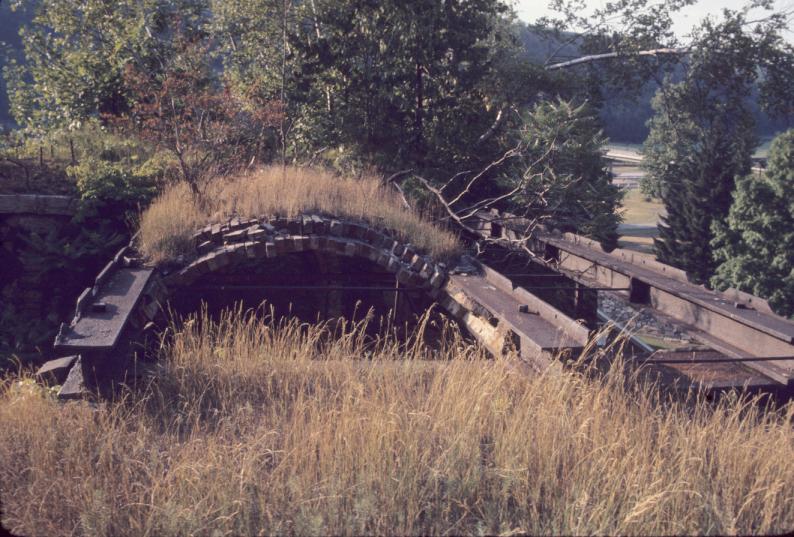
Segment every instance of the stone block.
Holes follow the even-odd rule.
[[[399,283],[407,286],[410,282],[410,271],[405,268],[400,268],[396,274],[396,278]]]
[[[301,215],[302,230],[302,234],[306,235],[310,235],[315,233],[314,228],[314,223],[310,216],[305,215]]]
[[[49,384],[62,384],[68,376],[69,371],[78,358],[77,354],[48,361],[37,370],[36,376],[39,380]]]
[[[437,269],[435,269],[433,274],[430,280],[430,285],[435,288],[440,288],[443,284],[446,278],[446,274]]]
[[[402,266],[399,260],[396,256],[390,256],[389,259],[388,264],[385,268],[391,272],[396,273],[401,267]]]
[[[271,223],[274,228],[278,231],[284,230],[285,231],[287,230],[288,220],[284,217],[279,216],[271,219]]]
[[[432,277],[434,272],[434,268],[431,264],[427,263],[426,263],[419,272],[419,274],[423,279],[428,280]]]
[[[402,262],[410,265],[413,261],[413,259],[416,255],[416,254],[410,245],[406,245],[403,250],[403,252],[400,258]]]
[[[216,271],[230,264],[230,255],[227,251],[223,250],[209,255],[207,258],[207,261],[210,271]]]
[[[93,299],[92,292],[92,288],[86,288],[80,295],[76,301],[75,316],[79,317],[87,308],[90,303]]]
[[[389,260],[391,256],[388,253],[381,251],[378,256],[376,262],[378,265],[384,268],[387,268],[389,264]]]
[[[224,251],[230,254],[230,262],[238,262],[244,260],[246,257],[246,251],[244,243],[239,243],[237,244],[229,245],[224,248]]]
[[[214,242],[210,241],[205,241],[198,245],[197,250],[199,254],[204,254],[208,253],[213,250],[216,246]]]
[[[265,243],[258,241],[249,241],[245,243],[246,258],[251,259],[256,259],[265,257],[267,252]]]
[[[113,260],[107,264],[97,276],[95,279],[95,285],[101,286],[110,278],[111,274],[116,270],[117,263]]]
[[[295,252],[299,252],[304,251],[304,236],[294,236],[290,238],[292,243],[292,248]]]
[[[246,238],[248,233],[246,229],[238,229],[238,230],[227,233],[223,236],[224,242],[229,243],[233,243],[242,241]]]
[[[207,239],[207,234],[203,231],[205,230],[201,230],[191,235],[192,242],[195,246],[196,245],[202,242]]]
[[[317,215],[312,215],[311,217],[313,228],[313,234],[323,234],[327,233],[327,224],[324,219]]]
[[[350,223],[348,226],[348,231],[347,236],[360,240],[364,239],[368,230],[366,226],[356,223]]]
[[[276,255],[282,255],[287,253],[288,249],[287,244],[288,238],[280,235],[273,240]]]
[[[83,373],[82,358],[78,357],[70,369],[66,379],[62,385],[58,395],[59,398],[64,399],[77,399],[81,398],[87,394]]]
[[[409,285],[416,287],[423,287],[429,285],[429,282],[421,277],[420,274],[414,271],[410,271]]]
[[[277,256],[278,255],[274,241],[268,241],[264,243],[264,244],[266,251],[265,256],[268,258],[273,258]]]
[[[318,251],[321,249],[320,244],[321,241],[319,236],[316,235],[312,235],[309,239],[309,244],[308,249],[316,251]]]
[[[350,257],[354,257],[358,255],[357,247],[357,243],[353,241],[347,241],[345,245],[344,251],[344,255]]]
[[[331,235],[338,236],[342,236],[344,232],[344,228],[343,223],[338,220],[332,220],[329,227],[329,231]]]
[[[214,224],[211,228],[211,239],[215,242],[221,242],[222,238],[222,226],[219,224]]]
[[[302,224],[301,217],[297,216],[292,218],[287,221],[287,228],[288,232],[292,235],[302,235]]]

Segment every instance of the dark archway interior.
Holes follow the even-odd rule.
[[[339,319],[360,320],[370,309],[375,316],[366,329],[373,337],[387,329],[402,339],[413,332],[420,318],[435,303],[425,289],[411,288],[397,282],[395,275],[365,258],[341,256],[325,252],[304,251],[267,259],[255,259],[206,274],[189,286],[179,289],[170,297],[169,306],[177,320],[205,308],[211,318],[217,319],[224,310],[242,306],[244,310],[251,310],[264,317],[272,315],[277,319],[287,316],[295,317],[306,323]],[[424,339],[430,343],[439,335],[442,324],[448,320],[438,306],[431,311],[431,321]]]

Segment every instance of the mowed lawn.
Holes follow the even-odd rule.
[[[658,236],[657,226],[660,216],[665,214],[664,204],[657,200],[648,201],[639,190],[628,190],[624,199],[623,223],[620,227],[621,237],[619,247],[652,254],[653,246],[653,238]]]

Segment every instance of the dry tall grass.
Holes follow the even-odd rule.
[[[556,377],[526,378],[504,361],[488,361],[479,351],[453,339],[436,361],[425,360],[432,352],[418,344],[403,346],[391,341],[368,345],[360,325],[348,329],[342,337],[324,338],[324,328],[289,322],[275,327],[237,314],[213,324],[203,318],[188,323],[164,352],[161,376],[146,392],[95,408],[86,403],[57,404],[45,391],[14,377],[5,380],[0,391],[0,485],[6,527],[28,535],[120,535],[409,534],[766,534],[794,529],[794,407],[770,413],[745,402],[659,407],[650,388],[627,394],[618,375],[596,382],[571,373]]]
[[[399,232],[402,238],[439,259],[449,258],[459,252],[460,245],[455,236],[435,226],[403,206],[396,193],[386,187],[377,178],[369,177],[358,179],[338,177],[329,172],[312,168],[288,167],[270,167],[234,178],[224,178],[213,181],[207,185],[204,204],[201,209],[185,184],[179,184],[168,189],[141,217],[141,242],[144,253],[157,262],[189,252],[190,236],[198,228],[209,222],[218,222],[235,215],[248,218],[279,215],[288,216],[315,211],[380,223]]]

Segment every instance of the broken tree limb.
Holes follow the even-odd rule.
[[[671,55],[684,55],[689,53],[690,49],[688,48],[663,48],[639,51],[637,52],[615,52],[589,55],[563,62],[553,64],[546,66],[545,70],[550,71],[562,69],[582,64],[609,59],[650,56]]]

